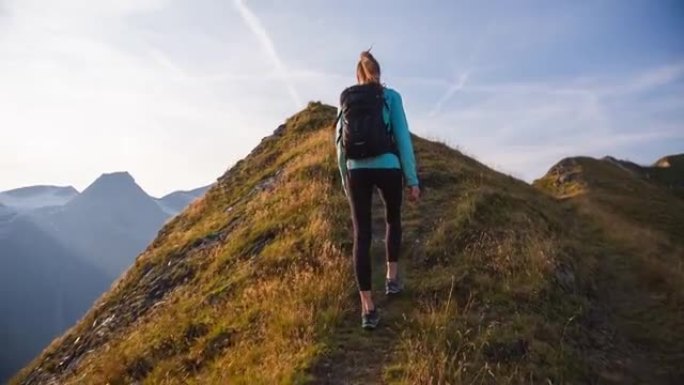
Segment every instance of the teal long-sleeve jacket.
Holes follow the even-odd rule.
[[[399,157],[393,153],[387,153],[374,157],[360,160],[346,159],[342,145],[341,134],[342,136],[342,124],[340,120],[337,128],[336,141],[339,171],[342,177],[342,182],[345,193],[347,192],[346,179],[347,170],[367,168],[394,169],[402,169],[407,186],[417,186],[419,183],[416,170],[416,162],[405,112],[403,107],[401,95],[396,91],[390,88],[384,87],[384,97],[387,103],[383,111],[384,121],[389,124],[389,128],[393,133],[398,149]]]

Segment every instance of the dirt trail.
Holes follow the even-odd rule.
[[[327,385],[384,384],[385,368],[392,365],[396,349],[400,340],[400,325],[402,318],[399,311],[395,308],[399,301],[409,303],[404,299],[389,301],[384,300],[376,301],[382,316],[381,323],[377,329],[371,332],[362,330],[360,326],[360,316],[355,313],[348,316],[338,330],[334,340],[334,353],[324,357],[317,363],[312,371],[315,379],[312,383]]]
[[[358,298],[355,291],[352,301],[355,305],[353,310],[348,313],[336,332],[331,347],[333,351],[329,354],[322,357],[310,370],[314,378],[312,384],[329,385],[376,385],[385,384],[386,370],[393,365],[401,341],[402,325],[414,304],[411,292],[411,276],[405,268],[410,262],[412,250],[410,246],[415,240],[415,231],[404,223],[404,234],[399,265],[400,273],[407,289],[397,296],[387,297],[384,292],[385,272],[385,235],[384,210],[381,201],[377,195],[374,198],[373,221],[373,241],[371,251],[373,262],[373,298],[381,316],[380,324],[375,331],[362,330]]]

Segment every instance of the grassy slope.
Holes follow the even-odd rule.
[[[347,204],[341,192],[329,125],[335,117],[335,109],[315,103],[288,120],[284,129],[264,141],[244,160],[231,169],[207,195],[169,223],[131,269],[76,326],[59,339],[14,379],[13,383],[109,384],[264,384],[315,383],[348,384],[575,383],[624,382],[625,378],[650,376],[653,383],[666,383],[669,367],[637,350],[620,323],[609,315],[608,300],[599,292],[604,250],[614,247],[613,241],[594,235],[572,210],[519,181],[493,171],[442,144],[414,138],[426,197],[418,206],[406,206],[403,266],[409,289],[401,299],[382,303],[383,327],[374,334],[361,333],[349,255],[351,247]],[[375,268],[375,281],[381,284],[382,268]],[[378,256],[381,242],[373,247]]]
[[[648,178],[668,187],[672,191],[680,197],[684,199],[684,154],[677,154],[664,157],[657,161],[654,166],[647,168]]]
[[[664,377],[677,378],[684,377],[684,265],[684,201],[659,180],[646,180],[641,175],[632,173],[609,162],[588,158],[576,158],[572,160],[579,171],[578,177],[569,182],[558,185],[556,176],[550,174],[535,182],[536,186],[560,198],[567,198],[563,191],[575,190],[575,194],[565,202],[567,208],[577,214],[586,224],[586,230],[602,247],[604,261],[598,271],[599,292],[608,304],[619,332],[632,343],[634,348],[660,362],[660,367]]]
[[[52,377],[64,384],[127,384],[136,379],[148,383],[192,383],[243,384],[295,382],[306,364],[319,352],[322,342],[344,310],[351,281],[346,257],[340,249],[347,222],[344,198],[337,193],[339,182],[334,164],[331,133],[323,129],[335,116],[334,108],[314,105],[290,119],[281,134],[265,140],[244,160],[235,165],[205,196],[165,226],[151,246],[138,258],[134,266],[79,324],[54,343],[16,379],[14,383],[47,383]]]
[[[602,362],[592,362],[589,358],[610,348],[608,343],[593,347],[583,339],[594,334],[586,325],[593,309],[590,304],[592,267],[595,263],[592,251],[584,250],[573,222],[557,204],[520,181],[495,172],[443,145],[414,138],[425,190],[424,200],[417,207],[407,206],[405,213],[405,246],[403,256],[408,289],[404,298],[383,305],[384,327],[371,339],[358,329],[358,315],[354,313],[351,321],[332,338],[339,351],[317,368],[317,372],[333,372],[320,383],[332,384],[383,383],[418,384],[509,383],[590,381],[600,377],[603,370],[614,361],[616,357],[608,357]],[[376,376],[371,383],[346,368],[355,363],[361,372]]]

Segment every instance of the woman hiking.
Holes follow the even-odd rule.
[[[403,286],[397,274],[397,266],[402,236],[401,212],[403,185],[405,180],[410,201],[417,201],[420,196],[419,182],[417,176],[413,148],[400,93],[382,85],[380,81],[380,65],[369,51],[363,51],[360,56],[356,71],[358,84],[343,90],[340,99],[341,111],[336,140],[339,167],[344,190],[350,203],[354,230],[353,258],[355,271],[361,302],[363,328],[369,330],[376,329],[380,318],[372,298],[371,287],[371,264],[370,249],[372,236],[371,229],[371,212],[373,191],[377,186],[385,206],[386,230],[386,256],[387,266],[385,286],[386,296],[400,293]]]

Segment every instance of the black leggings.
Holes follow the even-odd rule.
[[[371,291],[371,266],[370,249],[372,237],[372,219],[371,212],[373,191],[374,187],[378,188],[385,205],[386,231],[386,257],[388,262],[397,262],[399,255],[402,235],[401,220],[401,211],[403,183],[401,169],[354,169],[349,171],[348,178],[348,194],[351,208],[354,231],[354,245],[353,252],[356,277],[358,285],[360,291]]]

